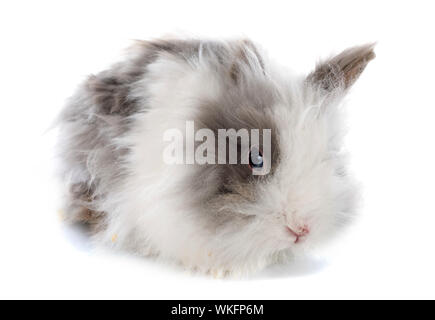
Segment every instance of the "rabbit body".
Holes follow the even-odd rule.
[[[180,262],[187,267],[215,273],[248,273],[258,270],[271,263],[290,257],[293,252],[330,240],[353,216],[356,194],[354,184],[345,169],[345,154],[342,149],[342,99],[374,54],[372,44],[353,48],[321,63],[308,76],[295,76],[272,63],[259,47],[247,40],[211,41],[175,39],[137,42],[130,50],[127,58],[109,69],[87,79],[70,99],[60,116],[58,149],[60,158],[60,175],[65,188],[65,213],[68,220],[84,222],[92,227],[94,241],[117,248]],[[187,146],[186,121],[194,122],[195,130],[205,128],[217,135],[219,129],[271,130],[270,156],[267,160],[270,171],[265,175],[252,175],[252,166],[245,164],[194,163],[168,164],[162,158],[168,143],[164,139],[165,133],[175,128],[183,132],[184,146]],[[216,151],[207,150],[207,156],[218,159],[222,147],[216,143]]]

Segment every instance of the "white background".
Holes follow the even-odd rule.
[[[1,141],[0,276],[0,298],[202,298],[288,299],[299,298],[435,298],[435,206],[434,202],[435,160],[434,146],[435,126],[434,79],[435,75],[434,12],[433,1],[301,1],[296,4],[289,1],[214,1],[79,1],[2,1],[0,5],[0,137]],[[173,33],[212,37],[248,36],[263,45],[274,58],[299,73],[309,72],[320,57],[326,57],[349,46],[377,41],[376,58],[368,67],[347,98],[349,133],[346,145],[352,155],[352,170],[362,184],[364,202],[355,224],[332,246],[286,266],[275,266],[249,279],[237,280],[218,280],[186,274],[179,270],[147,260],[104,253],[94,253],[84,241],[61,227],[56,213],[59,206],[58,191],[52,177],[54,131],[45,132],[69,95],[87,74],[100,71],[116,60],[133,39],[147,39]]]

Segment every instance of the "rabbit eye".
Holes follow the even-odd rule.
[[[256,148],[252,148],[249,154],[249,167],[250,165],[251,169],[256,168],[262,168],[264,162],[262,153],[257,149]]]

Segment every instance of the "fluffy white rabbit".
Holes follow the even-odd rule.
[[[269,61],[259,48],[249,40],[211,41],[176,39],[137,42],[129,52],[128,58],[109,69],[86,79],[61,113],[58,149],[61,162],[61,179],[66,187],[65,214],[70,221],[83,222],[92,226],[92,236],[95,241],[111,246],[182,263],[185,267],[218,274],[247,273],[256,271],[271,263],[290,256],[294,250],[328,241],[352,218],[355,199],[355,188],[344,167],[340,102],[370,60],[374,58],[373,45],[365,45],[349,49],[321,63],[307,76],[295,77]],[[163,155],[169,143],[162,138],[168,130],[178,129],[183,134],[184,148],[188,143],[186,124],[189,120],[194,123],[194,130],[204,129],[216,134],[222,129],[271,130],[269,156],[263,155],[262,138],[252,158],[252,152],[244,153],[239,139],[226,139],[227,145],[215,143],[216,150],[206,150],[208,159],[216,159],[216,163],[170,164],[164,161]],[[221,164],[222,156],[235,144],[238,163]],[[268,165],[268,174],[255,175],[252,170]],[[201,141],[193,141],[195,149]]]

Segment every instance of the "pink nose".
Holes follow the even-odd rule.
[[[294,229],[288,226],[287,225],[287,229],[289,232],[291,234],[296,238],[294,242],[294,243],[298,243],[300,239],[308,234],[309,234],[309,230],[308,226],[304,225],[304,226],[296,228],[294,228]]]

